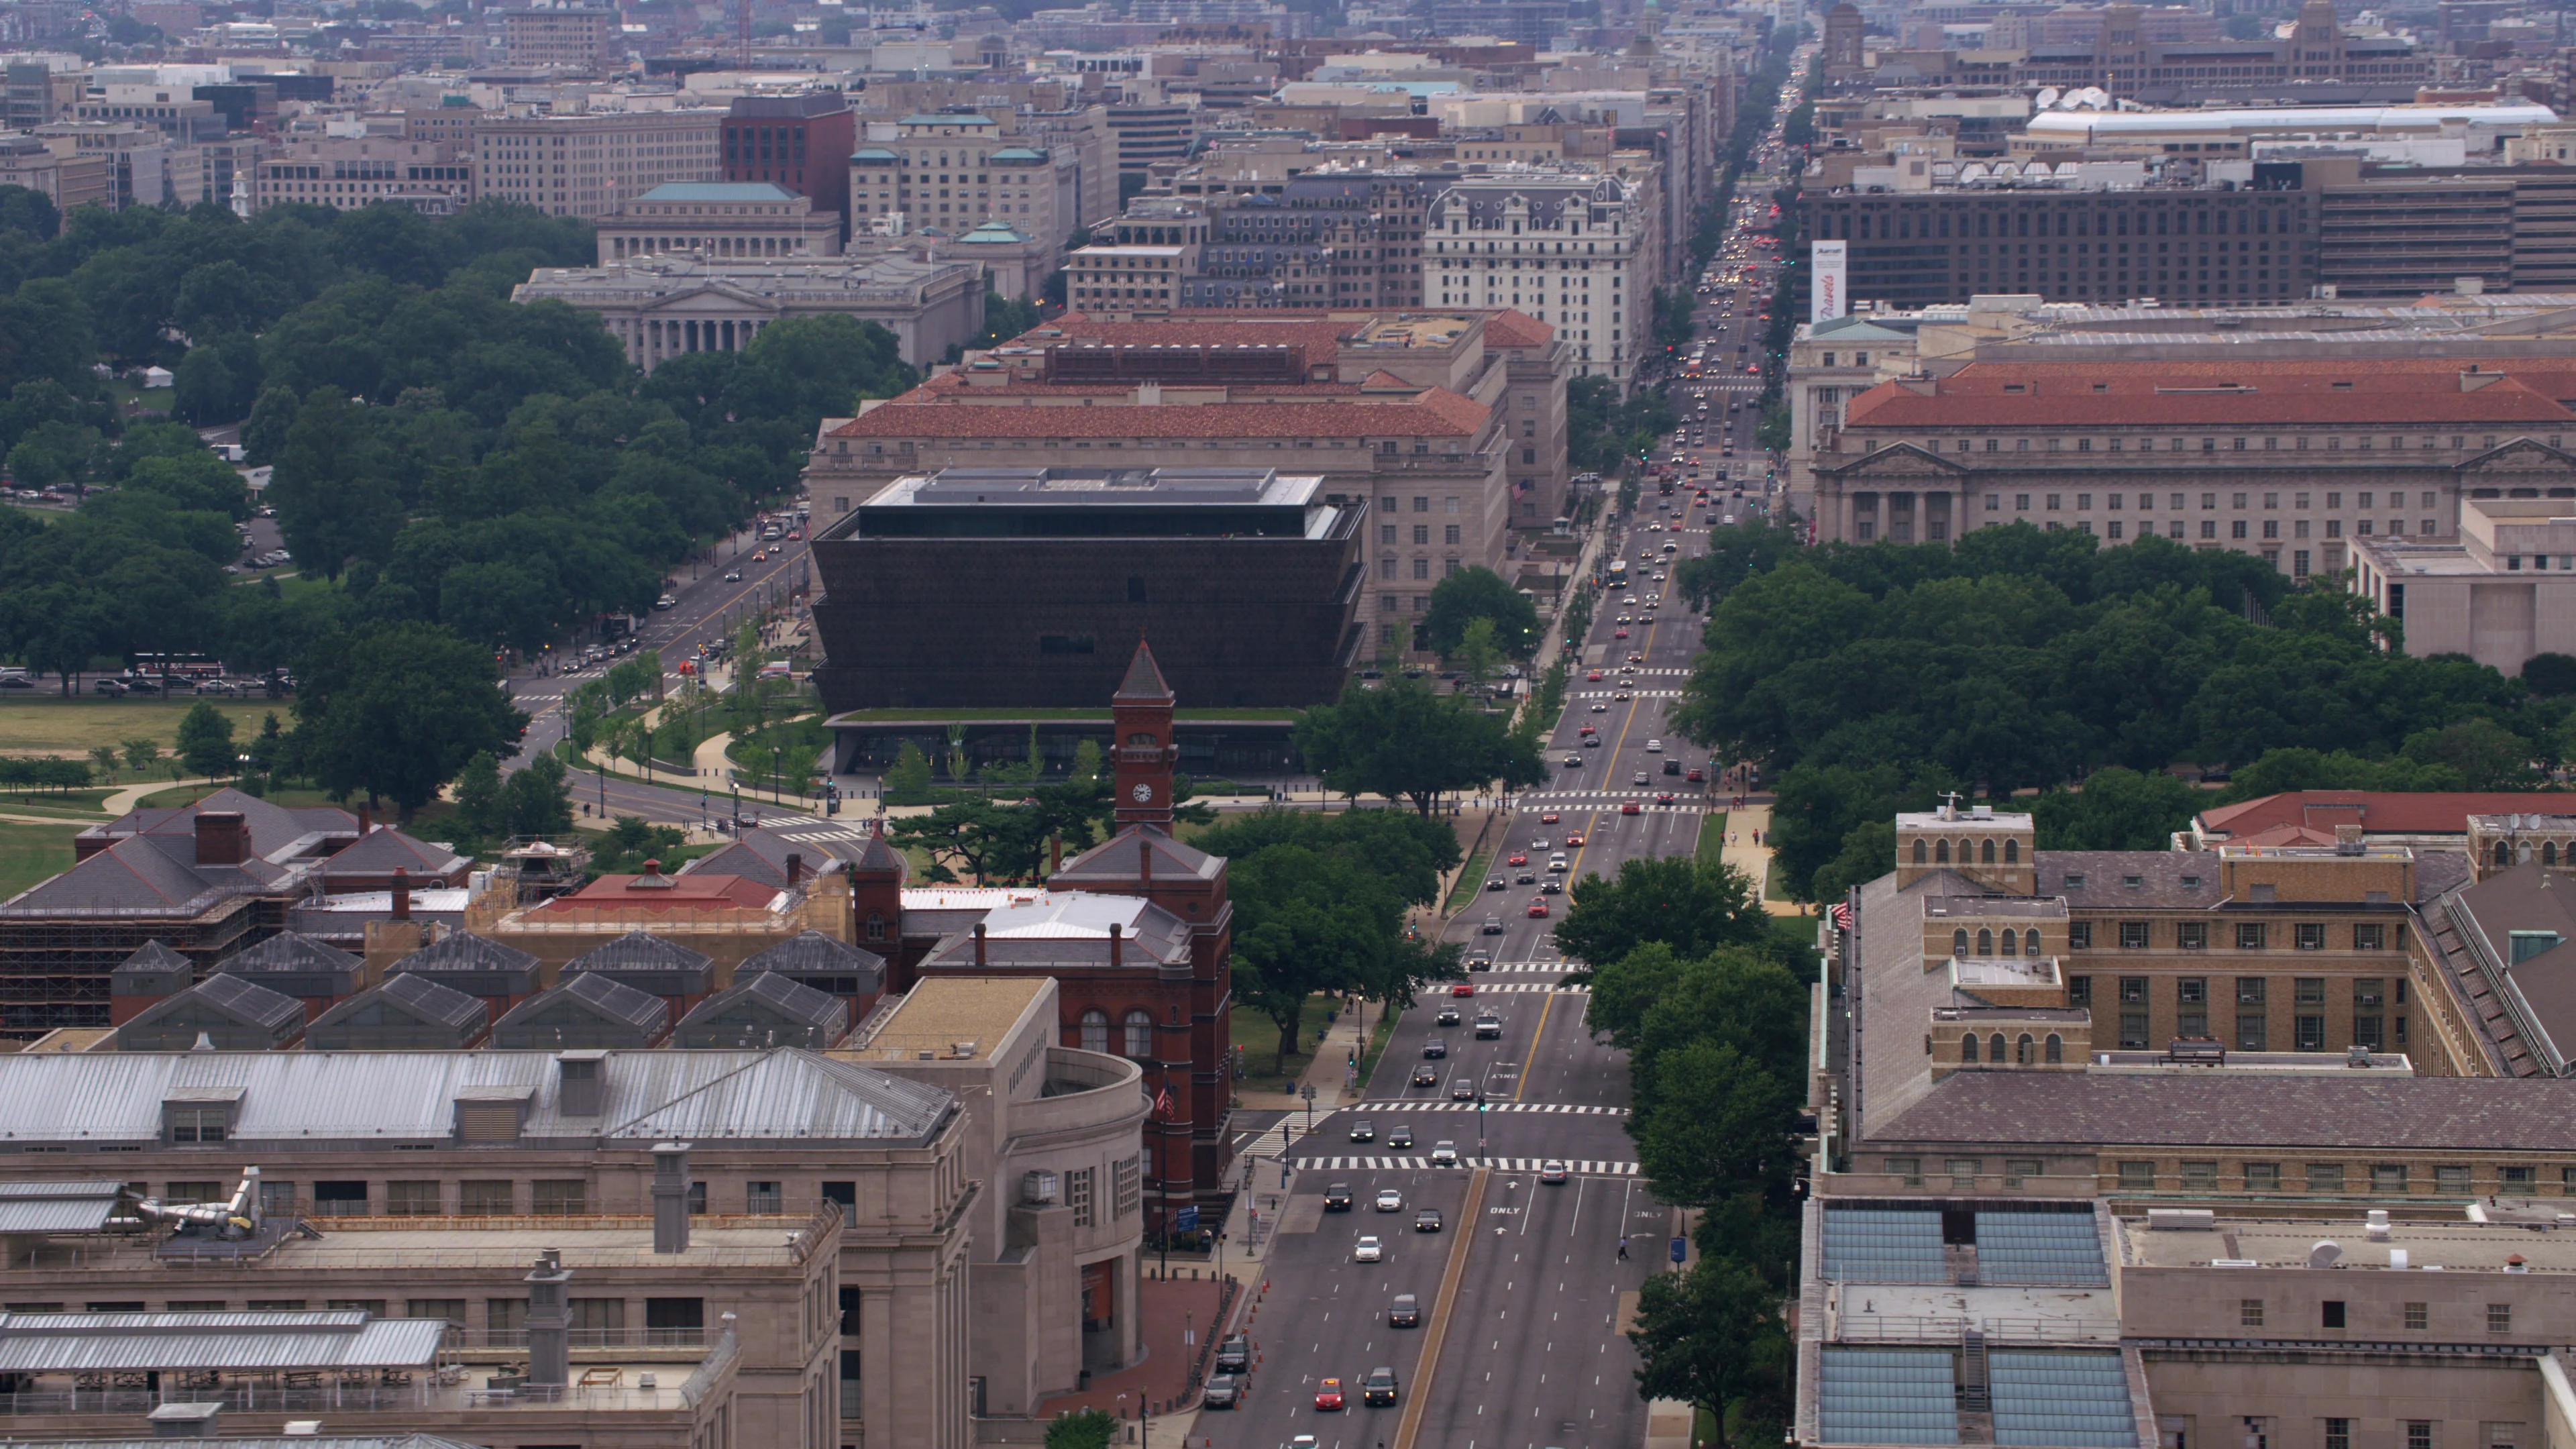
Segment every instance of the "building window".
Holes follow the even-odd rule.
[[[2243,1051],[2261,1052],[2267,1050],[2267,1019],[2264,1015],[2239,1011],[2236,1020],[2236,1049]]]
[[[2325,945],[2325,926],[2321,923],[2297,923],[2294,928],[2295,934],[2294,939],[2297,950],[2322,950]]]
[[[2344,1189],[2344,1169],[2341,1163],[2308,1163],[2305,1170],[2307,1190],[2311,1195],[2341,1195]]]
[[[2091,979],[2088,974],[2067,977],[2070,1006],[2089,1007],[2092,1000]]]
[[[2119,1031],[2119,1047],[2125,1050],[2143,1050],[2149,1046],[2149,1019],[2146,1012],[2124,1012],[2120,1014]]]
[[[2240,1303],[2240,1326],[2256,1328],[2265,1326],[2265,1305],[2262,1299],[2242,1299]]]
[[[2446,1196],[2463,1197],[2471,1194],[2471,1169],[2465,1164],[2444,1164],[2435,1166],[2436,1191]]]
[[[2407,1330],[2424,1331],[2429,1328],[2429,1305],[2424,1302],[2408,1302],[2403,1304],[2403,1325]],[[2412,1449],[2413,1437],[2410,1431],[2410,1449]]]
[[[2265,949],[2265,924],[2258,922],[2239,922],[2236,929],[2236,949],[2258,951]]]
[[[1905,1157],[1890,1157],[1883,1160],[1883,1174],[1899,1178],[1904,1186],[1919,1187],[1922,1183],[1919,1158]]]
[[[2188,1191],[2211,1192],[2217,1189],[2218,1164],[2214,1161],[2186,1161],[2181,1164],[2181,1186]]]
[[[2238,977],[2236,981],[2236,1001],[2241,1004],[2263,1004],[2266,1000],[2266,985],[2268,977]]]
[[[169,1111],[170,1141],[174,1143],[212,1143],[225,1141],[228,1109],[222,1106],[173,1108]]]
[[[1123,1019],[1125,1054],[1133,1059],[1150,1059],[1153,1055],[1153,1022],[1150,1013],[1140,1008],[1129,1011]]]
[[[2069,924],[2069,950],[2088,950],[2091,946],[2091,922],[2077,921]],[[2080,880],[2074,883],[2080,884]]]
[[[2408,1178],[2408,1167],[2404,1164],[2381,1164],[2372,1164],[2370,1169],[2371,1191],[2375,1196],[2402,1196],[2407,1192]]]
[[[778,1215],[785,1209],[781,1182],[772,1180],[764,1181],[748,1181],[745,1185],[745,1213],[752,1215]]]
[[[2302,1014],[2295,1017],[2296,1051],[2312,1052],[2325,1050],[2325,1020],[2324,1016]]]
[[[1106,1012],[1097,1008],[1085,1010],[1079,1021],[1080,1045],[1082,1050],[1104,1054],[1109,1053],[1109,1018]]]
[[[582,1215],[587,1213],[586,1183],[582,1180],[537,1180],[532,1183],[532,1212],[536,1215]]]
[[[2153,1191],[2156,1186],[2155,1164],[2151,1161],[2124,1161],[2117,1163],[2118,1185],[2123,1191]]]
[[[1066,1202],[1071,1212],[1073,1225],[1077,1227],[1091,1227],[1094,1221],[1093,1192],[1094,1168],[1083,1168],[1070,1171],[1065,1175]]]
[[[459,1216],[506,1216],[515,1214],[515,1183],[505,1180],[478,1181],[460,1181]]]
[[[2244,1190],[2249,1193],[2267,1193],[2278,1192],[2280,1185],[2280,1169],[2277,1163],[2245,1163],[2243,1167]]]
[[[2324,1449],[2352,1449],[2351,1419],[2330,1417],[2324,1420]],[[2342,1328],[2343,1304],[2339,1301],[2328,1301],[2325,1327]]]
[[[2119,979],[2120,1000],[2124,1004],[2144,1004],[2148,998],[2148,978],[2125,976]]]
[[[2385,926],[2377,923],[2355,924],[2353,947],[2358,950],[2385,950]]]
[[[2506,1195],[2529,1196],[2536,1191],[2535,1169],[2527,1165],[2510,1165],[2499,1168],[2499,1186]]]
[[[433,1216],[441,1214],[441,1182],[434,1180],[415,1181],[388,1181],[386,1215],[393,1216]]]
[[[2512,1305],[2508,1303],[2488,1303],[2485,1313],[2487,1332],[2502,1334],[2512,1332]]]
[[[1141,1156],[1132,1156],[1112,1164],[1113,1184],[1113,1219],[1122,1220],[1138,1213],[1141,1203]]]
[[[2123,921],[2118,924],[2120,944],[2123,949],[2136,950],[2146,949],[2149,944],[2149,923],[2142,921]]]
[[[1952,1188],[1959,1190],[1973,1190],[1982,1163],[1980,1159],[1969,1158],[1947,1159],[1946,1166]]]

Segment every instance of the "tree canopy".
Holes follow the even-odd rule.
[[[1354,688],[1336,704],[1308,709],[1291,731],[1295,744],[1330,789],[1351,799],[1366,794],[1406,800],[1426,817],[1442,793],[1478,789],[1498,780],[1514,788],[1540,783],[1548,776],[1529,733],[1512,731],[1504,716],[1469,707],[1463,697],[1437,695],[1419,681],[1396,679],[1379,688]]]
[[[1534,602],[1491,569],[1471,566],[1446,577],[1433,587],[1424,622],[1424,632],[1433,650],[1455,659],[1472,622],[1481,618],[1492,623],[1492,646],[1514,659],[1527,659],[1537,646],[1541,628]]]
[[[298,721],[290,747],[301,771],[336,793],[361,791],[392,800],[406,822],[477,754],[508,755],[529,723],[499,690],[490,656],[441,627],[413,622],[367,624],[318,639],[297,658],[298,691],[292,708]]]

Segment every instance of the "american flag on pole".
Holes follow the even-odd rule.
[[[1848,902],[1839,902],[1831,907],[1831,918],[1836,929],[1846,931],[1852,927],[1852,909]]]
[[[1160,1092],[1152,1108],[1153,1115],[1158,1118],[1168,1118],[1174,1106],[1167,1084]]]

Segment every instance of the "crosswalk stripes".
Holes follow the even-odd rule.
[[[1428,1156],[1384,1157],[1335,1156],[1329,1157],[1290,1158],[1290,1166],[1302,1171],[1406,1171],[1431,1170],[1432,1164]],[[1631,1177],[1639,1174],[1639,1164],[1633,1161],[1560,1159],[1570,1175]],[[1548,1159],[1461,1157],[1456,1166],[1461,1169],[1484,1168],[1502,1172],[1537,1173]]]
[[[1344,1103],[1338,1110],[1356,1112],[1376,1112],[1402,1110],[1437,1112],[1460,1112],[1477,1110],[1475,1103],[1450,1100],[1428,1100],[1397,1098],[1379,1098]],[[1628,1114],[1628,1108],[1593,1104],[1517,1102],[1489,1103],[1483,1110],[1490,1112],[1623,1116]]]
[[[1485,982],[1477,984],[1475,995],[1541,992],[1559,992],[1563,994],[1590,994],[1589,986],[1559,986],[1552,982],[1539,983]]]
[[[1626,691],[1633,699],[1669,699],[1682,697],[1684,691],[1676,690],[1647,690]],[[1583,691],[1573,693],[1572,698],[1582,700],[1614,698],[1614,691]]]

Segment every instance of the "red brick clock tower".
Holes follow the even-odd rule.
[[[1168,833],[1173,819],[1172,797],[1177,751],[1173,739],[1175,698],[1142,638],[1120,687],[1112,697],[1116,828],[1148,824]]]

